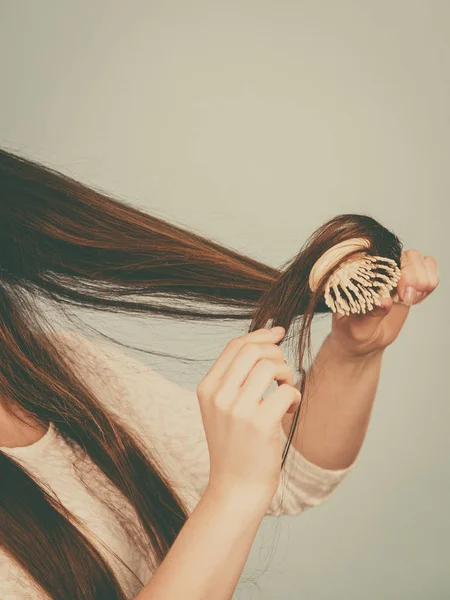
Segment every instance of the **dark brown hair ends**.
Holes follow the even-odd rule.
[[[128,314],[137,313],[188,320],[249,320],[248,332],[269,325],[283,325],[294,341],[296,364],[305,366],[311,359],[310,344],[311,324],[314,314],[331,312],[323,300],[323,287],[330,272],[325,274],[318,289],[312,294],[307,280],[314,262],[332,245],[351,238],[365,238],[371,243],[367,253],[393,258],[400,267],[401,241],[390,231],[368,215],[342,214],[332,219],[313,233],[294,258],[277,270],[186,229],[141,211],[41,164],[0,149],[0,400],[8,410],[16,407],[46,426],[52,422],[68,442],[82,448],[136,511],[148,537],[157,569],[187,519],[187,509],[161,468],[142,446],[139,439],[102,406],[89,388],[73,372],[63,350],[52,336],[52,324],[39,306],[38,298],[55,304]],[[15,461],[0,452],[0,546],[55,600],[125,600],[125,596],[109,565],[75,525],[75,519]],[[297,410],[284,456],[288,451],[297,422]]]

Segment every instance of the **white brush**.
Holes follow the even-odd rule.
[[[346,254],[358,249],[362,251],[345,261],[341,265],[329,278],[326,283],[324,297],[326,305],[334,312],[345,315],[362,313],[364,314],[380,304],[382,298],[390,297],[390,292],[396,287],[401,275],[401,271],[394,260],[386,257],[372,256],[363,251],[371,245],[367,240],[360,238],[353,238],[335,245],[320,257],[311,270],[309,278],[310,290],[315,291],[321,278],[325,272],[341,261]],[[399,302],[398,294],[393,300]]]

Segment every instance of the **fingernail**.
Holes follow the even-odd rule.
[[[410,286],[406,287],[403,299],[404,303],[409,306],[413,304],[415,297],[416,292],[414,288]]]
[[[281,331],[285,331],[284,327],[280,326],[276,326],[271,328],[272,331],[277,334],[283,332]]]

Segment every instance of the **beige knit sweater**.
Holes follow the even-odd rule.
[[[178,491],[192,511],[206,488],[209,474],[209,455],[196,392],[188,390],[162,376],[138,360],[127,355],[116,346],[92,340],[77,332],[62,331],[57,333],[73,354],[73,365],[102,402],[139,434],[176,484]],[[6,454],[19,462],[40,482],[47,485],[65,506],[82,521],[84,532],[111,564],[129,599],[134,598],[144,584],[149,581],[152,571],[137,539],[134,545],[130,543],[114,513],[85,488],[74,465],[75,458],[73,452],[51,424],[45,435],[35,443],[26,447],[0,448]],[[280,480],[280,484],[266,515],[297,515],[307,508],[324,502],[353,466],[340,470],[326,470],[306,460],[292,445]],[[25,572],[0,550],[0,600],[39,600],[49,598],[36,588]],[[135,515],[89,459],[85,459],[82,471],[84,480],[128,516],[131,524],[141,531]],[[135,577],[114,557],[114,553],[128,565]],[[287,437],[280,427],[280,438],[284,446]]]

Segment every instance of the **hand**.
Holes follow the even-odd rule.
[[[280,477],[282,457],[282,447],[280,435],[281,422],[285,412],[294,412],[300,402],[301,394],[293,385],[292,369],[286,364],[282,349],[276,344],[286,335],[284,328],[260,329],[230,341],[213,366],[196,388],[210,455],[210,475],[208,487],[224,494],[243,492],[253,500],[269,504],[277,488]],[[262,396],[275,379],[282,384],[263,400]]]
[[[392,298],[383,298],[380,306],[365,314],[350,314],[349,316],[333,313],[332,330],[330,336],[350,358],[359,357],[381,352],[396,339],[402,328],[410,311],[410,306],[421,302],[436,289],[439,283],[439,275],[437,261],[433,256],[423,256],[418,250],[412,249],[401,253],[401,278],[398,283],[397,290],[399,298],[404,304],[393,302]]]

